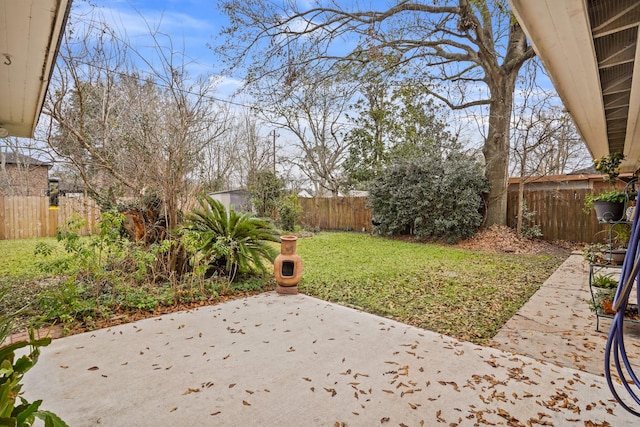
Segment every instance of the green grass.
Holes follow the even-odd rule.
[[[303,260],[304,272],[300,290],[307,294],[397,320],[409,324],[480,344],[486,343],[499,329],[530,297],[564,259],[560,257],[486,253],[459,249],[453,247],[393,240],[356,233],[322,233],[298,240],[298,252]],[[107,317],[116,315],[124,307],[152,312],[160,305],[171,305],[178,297],[181,303],[175,308],[181,308],[190,303],[212,303],[220,289],[208,289],[206,282],[195,285],[186,284],[172,287],[140,284],[122,291],[114,287],[121,300],[103,300],[114,292],[103,295],[95,290],[89,292],[82,283],[70,283],[43,272],[39,265],[45,258],[33,256],[38,242],[56,243],[54,238],[25,240],[0,241],[0,253],[5,254],[5,260],[0,267],[0,287],[9,287],[11,291],[2,310],[8,312],[28,306],[18,326],[23,328],[39,319],[45,323],[78,319],[82,313]],[[267,276],[233,284],[229,295],[269,288],[274,280]],[[48,258],[50,263],[69,256],[60,251]],[[43,316],[45,309],[55,315]]]
[[[499,329],[531,296],[560,264],[563,258],[544,255],[540,256],[489,253],[464,250],[445,246],[399,241],[359,234],[341,233],[326,233],[298,240],[298,252],[303,260],[304,272],[300,287],[301,292],[410,324],[480,344],[486,343]]]
[[[24,329],[28,324],[33,323],[33,318],[39,314],[36,308],[38,297],[50,286],[54,279],[53,274],[44,272],[40,265],[44,258],[33,255],[37,245],[43,243],[51,245],[56,245],[56,238],[39,238],[37,239],[7,240],[0,240],[0,254],[3,254],[3,261],[0,265],[0,290],[9,289],[9,293],[0,305],[0,313],[13,313],[22,309],[21,315],[16,320],[16,328]],[[68,256],[61,251],[57,251],[54,256],[58,259],[62,259]]]
[[[45,278],[49,275],[45,273],[38,267],[43,258],[37,258],[34,254],[37,243],[46,243],[52,245],[56,244],[56,238],[39,238],[37,239],[9,240],[0,240],[0,252],[3,256],[3,261],[0,265],[0,280],[5,280],[15,282],[23,282]]]

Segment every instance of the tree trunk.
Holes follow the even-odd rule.
[[[517,202],[518,200],[517,213],[517,225],[516,230],[517,234],[522,235],[522,230],[524,209],[524,196],[525,176],[521,175],[518,186],[518,195]]]
[[[523,217],[524,209],[524,191],[526,176],[526,164],[528,160],[528,154],[525,141],[523,145],[523,149],[521,161],[520,166],[520,175],[518,183],[517,211],[517,221],[516,230],[517,234],[522,234]]]
[[[483,147],[483,152],[485,159],[485,175],[491,185],[485,200],[487,205],[485,226],[498,225],[507,225],[507,206],[508,166],[510,147],[510,117],[512,110],[514,89],[517,70],[508,75],[504,75],[499,78],[489,80],[492,84],[490,88],[492,97],[490,104],[488,130],[487,138]]]

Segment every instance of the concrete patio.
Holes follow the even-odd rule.
[[[43,407],[57,413],[72,426],[180,426],[203,425],[238,426],[390,426],[553,425],[588,425],[637,426],[639,419],[624,410],[613,399],[603,377],[597,372],[604,333],[596,333],[587,303],[582,300],[585,282],[579,256],[571,256],[498,336],[491,347],[483,347],[302,295],[280,296],[273,292],[187,312],[182,312],[55,340],[43,353],[36,367],[26,376],[24,389],[29,399],[44,398]],[[533,318],[537,327],[526,327],[513,323],[525,318]],[[551,323],[566,324],[558,328]]]

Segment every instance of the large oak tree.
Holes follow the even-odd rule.
[[[517,76],[521,67],[534,53],[522,30],[509,11],[506,0],[442,0],[385,2],[388,8],[373,10],[372,2],[315,1],[312,7],[304,7],[292,0],[219,0],[220,8],[231,18],[223,33],[227,36],[218,51],[225,56],[230,68],[245,67],[248,85],[265,80],[282,81],[295,86],[300,70],[314,68],[327,78],[343,73],[347,63],[350,69],[360,66],[364,72],[373,61],[376,67],[402,73],[417,84],[423,84],[432,94],[453,109],[488,108],[487,131],[483,147],[486,166],[485,173],[491,185],[487,198],[487,212],[486,225],[506,223],[506,196],[510,139],[509,125]]]

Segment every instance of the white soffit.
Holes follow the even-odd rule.
[[[548,72],[555,87],[576,124],[593,157],[599,157],[608,153],[606,126],[602,96],[590,25],[586,7],[583,0],[510,0],[514,13]]]
[[[635,171],[640,163],[640,85],[640,50],[639,46],[640,0],[510,0],[513,11],[546,68],[567,109],[572,116],[593,156],[598,157],[614,152],[623,152],[626,158],[622,165],[623,171]]]
[[[10,135],[21,137],[32,137],[41,111],[60,40],[72,0],[0,0],[0,126],[7,129]]]

